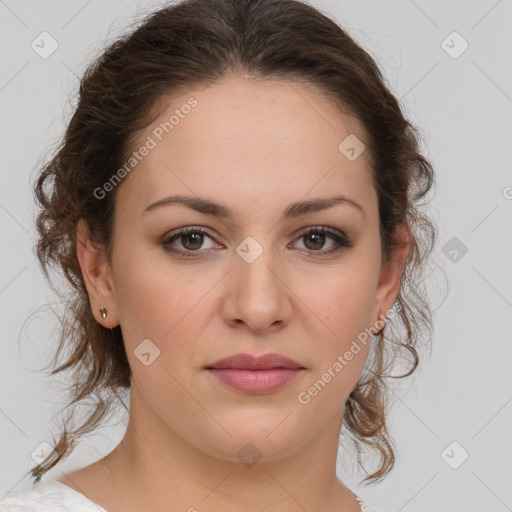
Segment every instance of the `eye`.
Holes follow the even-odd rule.
[[[213,240],[213,238],[208,231],[202,228],[190,226],[179,230],[170,237],[164,240],[162,244],[166,250],[184,256],[196,256],[193,252],[197,252],[202,248],[203,242],[205,236]],[[176,241],[178,241],[184,249],[177,248],[170,246]]]
[[[352,247],[353,245],[347,236],[341,231],[333,230],[323,226],[314,226],[301,233],[298,240],[305,240],[304,249],[299,249],[309,252],[311,256],[322,256],[336,253],[346,248]],[[179,230],[175,232],[169,237],[163,240],[161,243],[165,250],[184,257],[198,257],[206,250],[215,246],[207,247],[203,247],[205,236],[213,241],[213,236],[207,229],[191,226]],[[327,240],[331,239],[331,247],[326,250],[322,250]],[[178,242],[181,247],[176,247],[172,245]]]
[[[353,245],[346,235],[342,232],[334,231],[328,228],[321,226],[317,226],[308,229],[301,233],[299,240],[305,240],[304,244],[306,249],[313,253],[319,253],[318,256],[336,253],[346,248],[352,247]],[[327,239],[331,239],[332,243],[330,248],[326,250],[321,250],[324,246]],[[312,255],[317,256],[317,254],[313,254]]]

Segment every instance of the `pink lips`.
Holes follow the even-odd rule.
[[[271,392],[283,386],[297,376],[304,368],[298,363],[284,356],[278,354],[272,353],[261,356],[254,356],[244,353],[225,358],[205,368],[222,382],[238,390],[251,394],[259,394]]]

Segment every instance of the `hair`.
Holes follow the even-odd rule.
[[[89,298],[77,256],[77,222],[86,219],[92,241],[105,249],[109,263],[112,255],[113,214],[118,186],[99,201],[93,191],[104,185],[129,158],[135,136],[153,121],[160,103],[171,94],[195,86],[212,84],[231,73],[264,80],[290,80],[313,86],[344,111],[350,112],[364,125],[366,147],[372,160],[372,177],[378,196],[382,256],[387,262],[404,242],[410,245],[402,273],[394,316],[372,340],[372,351],[362,375],[344,405],[342,430],[356,446],[358,463],[364,469],[360,454],[365,446],[379,454],[379,468],[362,481],[375,484],[394,467],[395,455],[385,419],[390,390],[386,379],[410,376],[419,364],[419,350],[430,345],[432,329],[432,309],[421,283],[425,264],[437,238],[437,228],[421,207],[435,181],[432,164],[419,152],[420,132],[406,118],[397,100],[390,91],[374,59],[335,22],[315,8],[298,0],[185,0],[153,11],[128,32],[116,38],[87,68],[80,82],[78,100],[64,134],[38,173],[33,187],[39,208],[37,219],[37,259],[50,285],[49,268],[54,265],[66,278],[65,306],[61,318],[60,342],[51,365],[55,366],[65,346],[69,356],[51,371],[51,376],[68,369],[72,375],[72,398],[68,408],[87,398],[94,402],[85,419],[71,428],[66,420],[51,457],[29,470],[35,482],[72,452],[78,439],[98,426],[124,390],[130,388],[131,374],[120,326],[110,329],[99,324],[92,313]],[[411,368],[400,376],[391,375],[395,364],[403,355]],[[407,229],[408,241],[400,237],[401,227]]]

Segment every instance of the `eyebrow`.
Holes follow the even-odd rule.
[[[208,199],[191,196],[180,195],[176,195],[161,199],[153,203],[143,210],[142,215],[157,208],[173,204],[182,204],[200,213],[228,219],[233,218],[234,214],[230,208]],[[364,215],[364,211],[361,205],[351,199],[344,196],[337,196],[329,198],[319,198],[297,202],[290,205],[286,208],[281,219],[292,219],[308,213],[316,212],[330,208],[336,205],[343,204],[354,207]]]

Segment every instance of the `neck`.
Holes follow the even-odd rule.
[[[341,417],[335,417],[320,435],[282,457],[275,456],[272,460],[259,459],[260,452],[250,444],[245,447],[246,458],[230,460],[225,457],[208,454],[194,446],[163,424],[149,409],[132,386],[130,420],[123,440],[112,452],[99,462],[107,469],[108,479],[104,484],[105,489],[111,489],[99,504],[110,512],[121,510],[183,511],[236,512],[242,510],[284,512],[295,512],[301,508],[309,512],[360,512],[360,507],[352,493],[336,478],[336,461]]]

